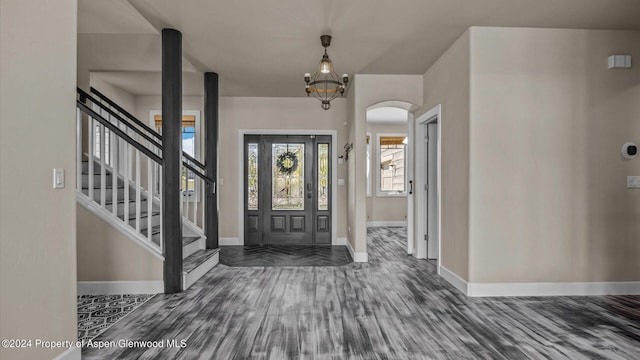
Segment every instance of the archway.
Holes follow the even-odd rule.
[[[414,125],[413,114],[419,107],[409,102],[397,100],[390,100],[376,103],[366,108],[366,167],[365,184],[367,193],[366,204],[367,227],[400,227],[406,229],[406,240],[404,244],[408,254],[414,254],[414,197],[413,150],[414,146],[412,134]]]

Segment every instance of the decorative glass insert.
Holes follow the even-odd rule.
[[[329,149],[328,144],[318,144],[318,210],[329,210],[329,192],[328,188],[329,182]]]
[[[281,144],[273,143],[272,148],[272,210],[304,210],[304,144]]]
[[[258,143],[248,143],[247,170],[247,182],[248,186],[247,193],[247,202],[248,210],[258,210]]]

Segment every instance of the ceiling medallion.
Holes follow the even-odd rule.
[[[305,72],[304,79],[306,83],[305,89],[308,96],[312,95],[316,98],[321,101],[321,105],[324,110],[330,109],[330,101],[336,98],[338,95],[343,96],[349,81],[348,74],[343,74],[341,78],[333,69],[333,64],[327,53],[327,49],[330,45],[332,37],[329,35],[323,35],[320,37],[322,46],[326,49],[320,62],[318,70],[313,75]]]

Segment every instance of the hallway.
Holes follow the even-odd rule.
[[[611,297],[467,298],[437,275],[435,267],[427,261],[419,261],[405,254],[406,228],[369,228],[368,233],[370,263],[355,263],[338,267],[230,267],[220,264],[188,290],[178,295],[157,295],[94,340],[99,341],[135,340],[148,341],[164,340],[165,348],[83,348],[83,359],[154,359],[285,359],[289,358],[334,359],[525,359],[551,358],[556,359],[631,359],[640,352],[640,296]],[[186,340],[186,347],[166,348],[169,339]]]

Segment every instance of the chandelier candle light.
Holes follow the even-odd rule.
[[[321,105],[324,110],[330,109],[330,101],[336,98],[338,95],[343,96],[348,83],[349,79],[347,74],[343,74],[341,78],[333,69],[333,65],[327,53],[327,49],[330,45],[332,37],[329,35],[323,35],[320,37],[322,45],[325,49],[324,54],[320,62],[318,71],[312,75],[309,73],[305,73],[304,77],[306,84],[305,89],[308,96],[312,95],[316,98],[321,101]]]

